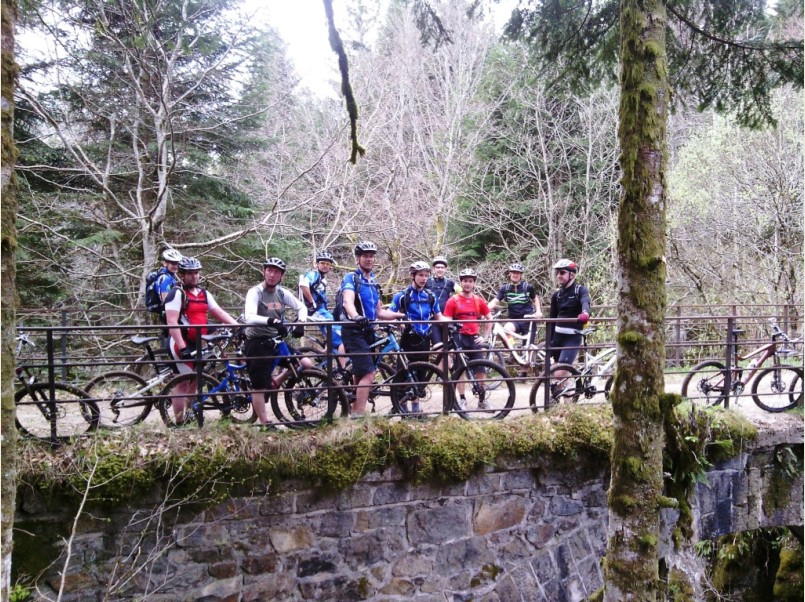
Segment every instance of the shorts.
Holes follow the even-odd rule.
[[[566,334],[554,332],[551,341],[551,359],[555,362],[571,364],[575,361],[582,343],[582,336],[574,334]]]
[[[332,339],[333,349],[336,350],[342,343],[342,325],[332,325]],[[314,312],[313,316],[320,316],[320,318],[312,320],[313,321],[318,322],[322,320],[332,322],[334,318],[332,313],[326,309],[322,308]],[[327,326],[319,325],[319,329],[326,339],[327,335]]]
[[[182,361],[177,350],[175,341],[172,337],[168,337],[167,342],[167,348],[173,360],[177,360],[170,365],[173,371],[178,374],[190,374],[195,372],[195,362],[193,361],[188,362]],[[191,350],[195,354],[196,350],[195,345],[191,343],[187,343],[186,348]]]
[[[486,352],[485,350],[481,349],[475,340],[477,335],[467,335],[460,332],[459,339],[461,349],[466,351],[465,355],[466,355],[469,361],[484,359]]]
[[[253,389],[258,391],[272,388],[272,374],[282,357],[289,356],[290,352],[285,341],[275,347],[273,339],[266,337],[246,338],[244,351],[249,375]]]
[[[352,362],[353,375],[358,380],[368,374],[375,372],[376,368],[370,346],[375,340],[375,332],[370,328],[363,329],[355,327],[344,326],[342,330],[342,336],[346,351]]]
[[[425,352],[423,353],[414,353],[406,354],[408,362],[422,361],[427,362],[429,358],[429,351],[431,347],[431,337],[432,331],[425,335],[420,334],[411,328],[406,328],[400,340],[400,345],[404,352]]]

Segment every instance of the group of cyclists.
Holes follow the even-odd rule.
[[[283,339],[290,334],[300,338],[305,330],[299,325],[289,332],[284,317],[286,308],[296,311],[298,323],[310,321],[340,321],[344,324],[331,326],[333,348],[338,348],[340,361],[351,360],[355,396],[350,408],[350,415],[363,415],[376,373],[369,348],[376,339],[372,323],[379,320],[406,320],[401,340],[401,348],[410,354],[411,361],[426,360],[429,352],[443,344],[440,328],[433,325],[440,321],[461,321],[458,342],[471,359],[481,359],[484,343],[492,328],[491,313],[501,302],[506,304],[509,318],[504,327],[508,333],[528,334],[530,319],[543,316],[535,287],[524,280],[525,266],[516,262],[508,267],[509,282],[500,287],[495,299],[488,303],[474,291],[478,275],[471,267],[458,272],[458,285],[446,275],[448,262],[445,256],[436,256],[431,263],[416,261],[409,266],[411,284],[394,295],[387,308],[381,303],[382,292],[373,270],[378,249],[372,241],[360,241],[354,248],[356,267],[342,279],[332,312],[328,307],[328,277],[335,262],[331,253],[323,251],[316,255],[316,268],[301,275],[298,285],[298,295],[280,284],[288,267],[279,257],[272,257],[263,262],[263,281],[247,291],[244,310],[247,369],[253,386],[252,401],[259,424],[270,424],[266,409],[265,391],[282,387],[283,374],[272,376],[278,358],[289,355],[290,351]],[[208,315],[225,324],[238,324],[237,320],[217,304],[212,294],[199,286],[201,263],[196,257],[183,257],[177,250],[169,249],[163,253],[163,266],[153,285],[164,304],[162,318],[168,329],[167,346],[180,373],[192,372],[198,332],[205,335]],[[548,333],[555,362],[573,363],[581,342],[580,330],[590,318],[590,296],[587,288],[575,282],[579,267],[573,261],[562,259],[553,266],[558,288],[551,297],[549,318],[566,319],[558,324],[548,323]],[[181,423],[195,385],[190,379],[184,392],[171,400],[177,421]],[[465,409],[464,391],[459,387],[459,406]],[[303,366],[312,367],[311,359],[302,358]],[[196,325],[199,329],[182,329],[181,325]],[[410,411],[419,413],[418,403],[414,402]]]

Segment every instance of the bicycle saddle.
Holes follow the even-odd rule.
[[[150,336],[136,335],[132,337],[131,336],[130,340],[133,344],[138,345],[142,345],[152,341],[156,341],[161,340],[161,337],[155,336]]]

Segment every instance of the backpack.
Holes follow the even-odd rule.
[[[400,300],[400,312],[407,314],[407,310],[412,302],[421,304],[421,301],[412,301],[412,297],[413,291],[411,287],[407,287],[404,293]],[[424,291],[427,295],[427,300],[430,305],[432,310],[436,302],[436,297],[430,289],[425,288]]]
[[[316,300],[315,293],[318,287],[322,280],[321,273],[317,271],[314,281],[310,284],[309,289],[314,300],[314,304],[309,304],[302,293],[302,288],[300,284],[298,287],[298,297],[301,302],[306,306],[309,311],[315,310],[315,302]]]
[[[159,292],[157,286],[161,276],[169,273],[166,268],[162,267],[151,272],[146,277],[146,285],[144,302],[148,311],[152,313],[161,313],[163,310],[163,303]]]
[[[333,311],[333,321],[339,321],[347,320],[349,319],[343,309],[343,285],[336,294]],[[361,300],[360,293],[362,286],[360,274],[356,271],[351,273],[353,276],[353,282],[355,286],[355,306],[359,313],[363,314],[362,302]],[[349,276],[348,274],[345,278]]]

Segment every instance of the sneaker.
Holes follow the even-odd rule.
[[[457,407],[458,405],[459,410],[464,411],[468,410],[467,409],[467,404],[466,399],[462,398],[460,398],[456,401]]]
[[[485,399],[478,402],[478,409],[481,410],[486,410],[490,409],[489,403]]]
[[[200,429],[204,424],[204,417],[202,404],[199,402],[194,402],[191,406],[192,411],[195,415],[195,419]]]

